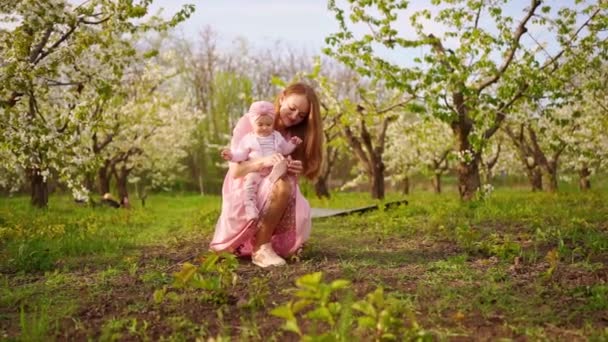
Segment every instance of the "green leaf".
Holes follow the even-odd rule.
[[[150,58],[157,56],[159,53],[159,51],[155,49],[148,51],[144,53],[143,57],[147,59]]]
[[[333,324],[333,319],[331,314],[327,307],[320,307],[308,312],[306,315],[306,317],[331,323]]]
[[[285,322],[285,323],[282,327],[284,330],[293,332],[301,336],[302,334],[296,320],[289,320]]]
[[[220,257],[218,254],[212,253],[211,252],[204,260],[200,267],[202,272],[208,272],[213,270],[217,268],[215,266],[218,261]]]
[[[333,281],[330,285],[331,289],[334,290],[346,288],[350,285],[350,281],[341,279],[340,279]]]
[[[312,301],[304,299],[302,299],[295,302],[292,307],[292,311],[294,314],[299,312],[311,304],[312,304]]]
[[[329,311],[334,315],[336,315],[340,312],[342,307],[340,303],[338,302],[331,302],[333,303],[329,303],[327,307],[328,307]]]
[[[197,268],[196,266],[190,263],[187,262],[183,264],[182,268],[179,272],[175,273],[174,274],[174,275],[177,287],[182,286],[188,282],[193,277],[196,272]]]
[[[384,299],[383,290],[380,286],[372,293],[368,295],[369,299],[375,306],[379,308],[383,308],[384,306]]]
[[[299,287],[314,288],[318,287],[318,285],[321,281],[323,275],[322,272],[314,272],[316,273],[307,274],[301,277],[296,280],[296,285]]]
[[[161,304],[164,299],[167,289],[166,285],[162,287],[164,288],[155,290],[153,294],[153,299],[156,304]]]
[[[375,329],[376,325],[376,320],[368,316],[362,316],[364,317],[359,317],[357,320],[359,328],[360,327]]]
[[[282,88],[287,86],[287,83],[282,79],[277,76],[272,76],[271,80],[271,84],[276,85],[274,86],[280,87]]]
[[[288,303],[288,304],[276,307],[270,312],[271,315],[289,320],[291,319],[295,319],[295,317],[290,306],[291,302]]]
[[[352,308],[367,315],[372,317],[376,317],[377,313],[375,309],[372,305],[372,304],[366,301],[358,301],[352,305]]]

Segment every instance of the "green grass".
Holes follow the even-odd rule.
[[[153,196],[144,209],[136,207],[132,210],[120,210],[104,207],[91,208],[78,206],[67,197],[52,198],[48,209],[42,210],[31,208],[24,197],[4,199],[0,202],[0,240],[3,244],[0,259],[1,268],[9,272],[50,270],[59,265],[81,266],[79,257],[84,257],[91,261],[103,262],[122,255],[133,249],[150,244],[174,242],[185,236],[207,234],[212,230],[220,208],[219,197],[183,196],[165,196]],[[70,265],[69,261],[76,261],[78,265]]]
[[[558,194],[532,193],[519,189],[499,189],[484,200],[463,204],[452,191],[441,195],[417,191],[410,195],[388,194],[386,202],[406,198],[410,204],[397,208],[338,218],[314,219],[312,235],[300,260],[278,270],[261,270],[241,259],[224,300],[217,301],[200,289],[179,289],[172,286],[179,263],[206,250],[219,213],[220,197],[188,195],[152,195],[146,208],[136,206],[131,210],[80,207],[64,197],[52,197],[48,210],[31,209],[26,198],[0,198],[0,337],[21,340],[62,339],[116,339],[187,340],[225,337],[248,340],[282,340],[296,336],[281,329],[281,321],[268,315],[271,308],[294,300],[293,284],[300,276],[321,271],[329,281],[342,278],[352,282],[347,292],[333,295],[331,300],[342,304],[334,334],[367,341],[372,335],[357,327],[358,310],[352,310],[352,303],[372,300],[365,296],[380,287],[391,304],[390,315],[406,325],[393,331],[403,336],[431,336],[435,340],[460,336],[476,339],[533,339],[605,340],[608,336],[604,321],[608,303],[608,224],[608,191],[602,186],[584,194],[569,186]],[[375,204],[368,194],[338,193],[329,200],[310,199],[312,207],[344,208]],[[328,324],[299,315],[299,322],[304,334],[317,335],[330,332]],[[165,298],[159,303],[152,299],[155,292],[166,288]]]

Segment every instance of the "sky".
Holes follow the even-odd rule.
[[[195,4],[196,10],[190,18],[178,26],[178,32],[196,42],[200,31],[209,25],[219,36],[220,42],[228,44],[237,37],[243,37],[255,47],[269,47],[280,41],[299,50],[307,51],[314,55],[319,54],[325,45],[325,37],[332,33],[338,32],[338,24],[331,11],[327,11],[327,0],[158,0],[154,0],[151,9],[151,14],[163,8],[163,16],[167,17],[174,13],[185,4]],[[530,4],[530,0],[514,0],[508,2],[502,13],[512,16],[515,20],[514,26],[522,18],[524,10]],[[391,51],[379,47],[375,53],[394,62],[403,61],[403,53],[407,53],[411,60],[412,54],[424,55],[421,47],[419,51]],[[549,34],[529,25],[529,34],[533,34],[538,41],[547,43],[547,50],[551,50],[554,43]],[[402,36],[414,38],[415,34],[405,16],[398,21],[396,27]],[[429,5],[429,1],[416,0],[409,3],[408,11],[417,11],[426,7],[436,12],[437,8]],[[427,33],[433,33],[437,36],[443,36],[444,28],[435,23],[429,23]],[[559,7],[571,4],[575,0],[552,0],[549,5]],[[370,32],[366,27],[355,28],[355,33]],[[524,37],[523,44],[536,44],[528,37]],[[337,0],[338,5],[343,8],[345,1]],[[446,42],[446,47],[450,48],[456,42]],[[482,18],[482,22],[491,18]]]
[[[163,7],[165,15],[173,14],[185,4],[193,4],[197,7],[195,13],[185,22],[180,24],[178,29],[187,37],[197,37],[199,32],[206,26],[210,26],[222,39],[231,40],[239,36],[245,38],[255,46],[272,46],[278,39],[299,49],[303,48],[310,51],[317,52],[324,46],[324,38],[329,34],[337,31],[338,26],[331,13],[327,9],[327,0],[173,0],[155,0],[151,8],[152,13]]]
[[[321,49],[325,47],[325,37],[338,31],[338,24],[333,15],[327,8],[327,0],[154,0],[149,13],[156,13],[162,9],[162,17],[170,17],[186,4],[194,4],[197,8],[190,18],[179,24],[176,33],[197,42],[200,31],[209,26],[218,35],[220,43],[227,46],[238,37],[245,38],[252,46],[261,48],[276,46],[277,40],[299,51],[306,51],[313,55],[321,54]],[[409,50],[389,50],[383,47],[376,47],[375,53],[393,62],[409,64],[414,56],[423,57],[426,46],[415,51]],[[524,8],[529,5],[530,0],[511,0],[504,8],[503,14],[512,16],[516,23],[522,18]],[[555,40],[543,29],[529,25],[527,34],[532,34],[537,41],[547,43],[546,49],[552,53],[556,50]],[[416,38],[407,18],[403,14],[395,24],[401,37]],[[408,13],[427,8],[436,13],[437,8],[429,4],[430,0],[418,0],[409,2]],[[444,27],[433,22],[424,28],[439,37],[443,36]],[[553,0],[547,3],[553,7],[572,6],[573,0]],[[354,27],[355,34],[368,33],[368,27]],[[528,37],[524,36],[523,44],[536,44]],[[459,42],[448,41],[444,43],[448,49]],[[347,8],[344,0],[337,0],[338,7]],[[85,0],[67,0],[75,5]],[[482,18],[482,23],[492,18]]]

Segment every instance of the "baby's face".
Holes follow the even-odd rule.
[[[254,126],[254,133],[259,136],[269,136],[273,131],[273,119],[269,116],[264,115],[264,116],[259,117]]]

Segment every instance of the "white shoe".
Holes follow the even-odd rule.
[[[272,248],[271,243],[266,243],[259,248],[258,251],[252,253],[252,263],[260,267],[265,268],[271,266],[281,266],[286,264],[286,261],[278,255],[276,253]]]

